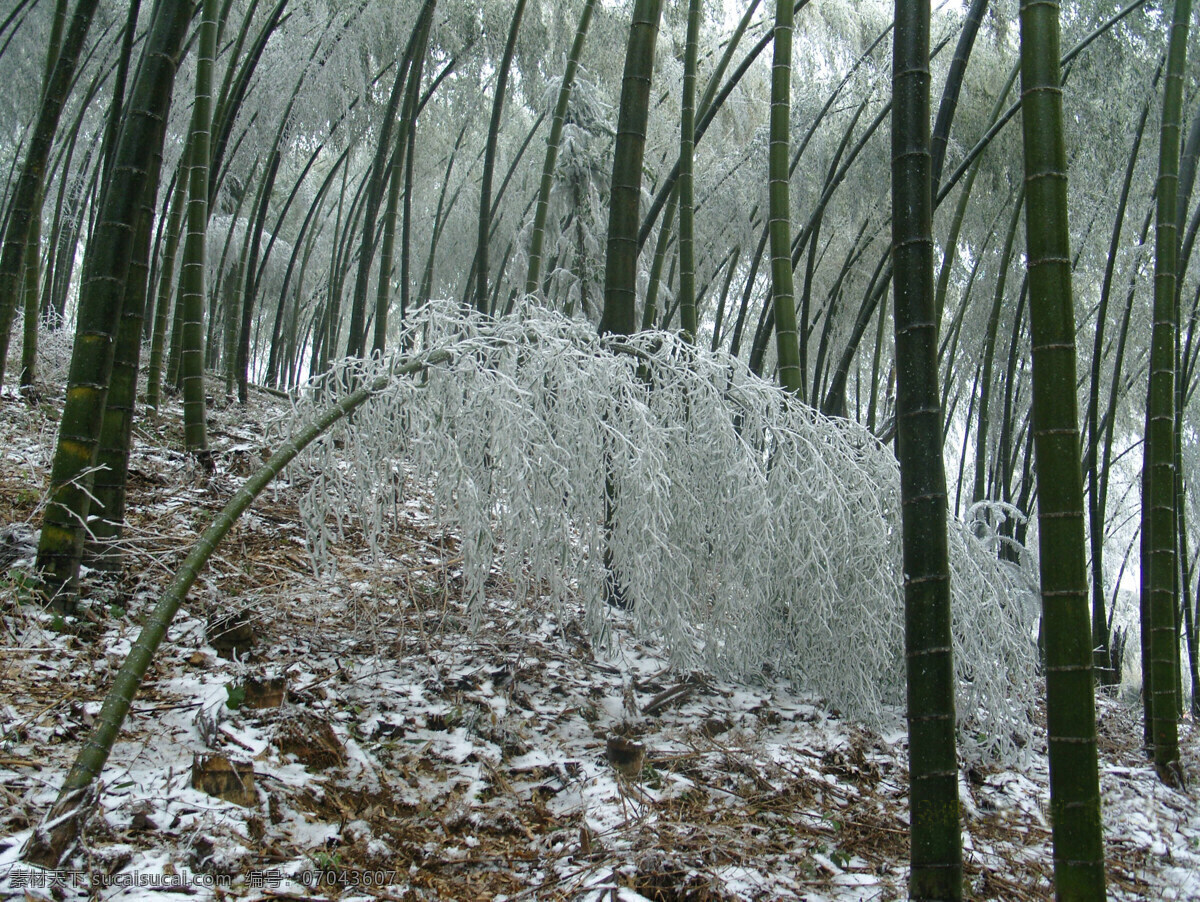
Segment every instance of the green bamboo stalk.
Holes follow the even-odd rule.
[[[826,177],[822,194],[792,243],[791,262],[793,270],[797,267],[806,244],[809,248],[809,257],[806,267],[804,291],[801,300],[800,334],[805,338],[800,343],[800,355],[802,386],[807,377],[807,336],[811,329],[809,314],[811,280],[817,261],[811,256],[817,246],[817,239],[828,205],[837,189],[843,182],[858,156],[890,113],[890,102],[883,107],[851,148],[849,142],[859,116],[868,106],[870,100],[864,99],[844,133]],[[774,326],[774,310],[768,310],[766,322],[768,332]],[[844,382],[832,393],[840,398],[845,389]],[[790,171],[794,171],[800,156],[799,152],[793,159]],[[848,148],[850,153],[842,160],[843,155]]]
[[[85,261],[75,339],[65,401],[50,479],[50,501],[45,512],[38,552],[38,567],[42,571],[47,594],[58,607],[69,610],[74,606],[81,550],[90,502],[87,474],[95,459],[113,361],[113,338],[119,323],[125,281],[129,275],[131,247],[129,236],[155,160],[161,149],[179,54],[192,9],[190,4],[156,0],[139,70],[132,91],[130,111],[118,140],[117,160],[103,192],[98,219]]]
[[[1000,210],[984,232],[984,239],[978,251],[972,254],[971,272],[959,298],[959,306],[943,335],[937,353],[938,360],[946,361],[946,374],[942,379],[942,410],[946,411],[946,419],[942,426],[942,439],[946,439],[953,421],[953,411],[947,409],[947,399],[954,382],[954,369],[957,361],[955,355],[962,332],[962,324],[970,304],[972,289],[985,249],[991,242]],[[973,167],[956,205],[942,255],[942,267],[937,272],[937,283],[934,289],[934,307],[939,322],[946,308],[946,298],[956,255],[955,244],[958,240],[971,191],[979,171],[978,167]],[[961,482],[955,493],[954,510],[957,517],[962,489]],[[971,433],[971,420],[967,420],[967,433]],[[974,407],[974,397],[968,407]],[[951,350],[947,356],[947,346]]]
[[[60,178],[48,251],[49,258],[42,295],[40,315],[42,323],[52,331],[58,331],[63,325],[67,291],[73,271],[76,250],[84,212],[80,186],[84,184],[97,144],[95,136],[88,145],[78,172],[72,169],[74,154],[78,147],[80,117],[67,142],[67,149],[56,169],[65,175]]]
[[[978,157],[1011,120],[1022,105],[1020,99],[1001,113],[1001,106],[1019,72],[1019,65],[1013,67],[1006,82],[1000,88],[991,126],[967,153],[957,169],[944,181],[935,186],[934,209],[938,207],[962,178],[975,164]],[[833,389],[844,388],[846,377],[863,335],[873,316],[875,308],[891,280],[890,267],[878,278],[873,278],[864,295],[864,301],[837,366],[829,395],[837,397]],[[1074,45],[1061,59],[1060,64],[1065,67],[1099,38],[1144,4],[1147,0],[1133,0],[1129,4],[1108,18]],[[887,257],[883,256],[881,266],[886,265]],[[832,398],[828,397],[822,407],[827,406]]]
[[[1161,61],[1155,73],[1135,130],[1115,214],[1097,308],[1088,397],[1086,450],[1084,463],[1087,474],[1087,492],[1092,590],[1092,641],[1094,652],[1094,666],[1098,680],[1103,685],[1117,685],[1120,681],[1111,652],[1111,634],[1107,628],[1103,568],[1105,512],[1101,502],[1099,454],[1101,424],[1099,415],[1101,366],[1113,277],[1130,190],[1155,88],[1161,76],[1163,65]],[[1114,382],[1110,391],[1116,396],[1118,383]]]
[[[871,280],[850,335],[843,350],[822,407],[827,410],[832,409],[844,391],[845,381],[861,340],[874,314],[875,309],[891,280],[891,272],[887,257],[883,255],[877,270],[878,275]],[[1020,101],[1014,103],[1000,115],[999,99],[993,124],[967,154],[963,161],[953,174],[936,188],[934,204],[936,209],[958,182],[974,165],[978,157],[1011,119],[1020,108]],[[1062,64],[1066,65],[1080,54],[1096,40],[1145,3],[1145,0],[1134,0],[1120,10],[1079,41],[1062,59]],[[1018,73],[1018,67],[1014,66],[1008,81],[998,94],[1001,99],[1006,96]]]
[[[0,257],[0,384],[2,384],[9,350],[10,334],[18,297],[21,293],[32,219],[36,215],[40,216],[40,208],[34,209],[34,202],[40,199],[45,175],[45,167],[80,52],[98,5],[98,0],[79,0],[47,86],[9,210]]]
[[[41,231],[41,216],[43,204],[43,192],[39,189],[33,203],[34,215],[30,216],[21,291],[24,311],[23,324],[22,358],[19,376],[20,390],[31,398],[35,396],[39,319],[39,298]]]
[[[312,257],[312,251],[319,232],[314,229],[305,243],[296,286],[293,293],[295,300],[287,331],[285,354],[281,365],[287,377],[285,388],[293,388],[299,383],[303,348],[307,343],[309,333],[316,315],[316,310],[308,319],[304,333],[303,342],[299,342],[299,326],[301,318],[301,305],[300,300],[303,296],[304,277]]]
[[[482,176],[478,228],[478,242],[475,263],[476,279],[475,306],[479,313],[489,314],[489,246],[493,216],[492,203],[492,185],[498,140],[508,79],[517,39],[527,0],[516,0],[505,48],[496,75],[496,80]]]
[[[1178,324],[1176,316],[1176,285],[1179,247],[1178,194],[1183,85],[1191,11],[1191,0],[1176,0],[1170,32],[1160,136],[1156,223],[1155,293],[1146,417],[1143,475],[1142,530],[1144,550],[1141,585],[1143,604],[1142,632],[1149,636],[1148,659],[1143,662],[1144,691],[1152,724],[1155,769],[1166,784],[1181,786],[1183,781],[1179,760],[1176,683],[1177,644],[1175,622],[1178,595],[1176,581],[1176,533],[1178,522],[1175,493],[1175,365]]]
[[[326,137],[319,142],[304,164],[288,196],[280,208],[259,269],[265,267],[288,214],[308,174],[319,159],[324,159],[323,152],[326,145],[349,115],[358,105],[364,95],[360,94],[354,98],[329,128]],[[287,270],[272,326],[266,381],[268,387],[276,387],[280,366],[279,344],[283,327],[287,289],[294,266],[296,250],[294,249]],[[351,139],[346,150],[331,169],[317,194],[317,198],[309,208],[295,242],[299,246],[319,204],[319,200],[327,190],[329,181],[344,162],[349,150],[355,143]],[[383,67],[370,82],[366,90],[370,90],[394,66],[394,62]],[[289,107],[298,98],[301,85],[308,70],[306,69],[293,89]],[[323,42],[336,20],[336,12],[330,18],[318,47]],[[343,27],[349,27],[349,22]]]
[[[21,24],[24,20],[25,7],[32,1],[36,6],[36,0],[18,0],[0,25],[0,35],[2,35],[11,28],[15,31],[19,30]]]
[[[694,143],[699,144],[717,114],[744,76],[767,46],[773,42],[774,30],[770,28],[746,55],[732,74],[723,82],[721,80],[760,0],[752,0],[734,32],[719,64],[706,83],[706,87],[697,106],[697,118]],[[661,184],[639,228],[637,240],[639,251],[644,247],[665,204],[677,181],[679,173],[679,160]],[[793,16],[808,4],[809,0],[796,0],[793,6]]]
[[[136,211],[130,264],[121,301],[121,314],[116,334],[113,361],[96,458],[98,470],[93,480],[92,535],[99,564],[114,570],[121,566],[121,557],[108,543],[122,535],[124,521],[128,465],[136,402],[140,355],[142,346],[142,327],[148,284],[150,246],[162,160],[159,154],[154,158],[143,198]]]
[[[216,370],[219,359],[225,360],[228,372],[228,352],[234,341],[229,330],[231,319],[226,314],[236,302],[230,299],[240,291],[237,280],[231,277],[231,270],[236,269],[244,262],[246,244],[250,235],[250,228],[244,228],[239,242],[234,241],[237,234],[237,224],[242,221],[242,210],[248,202],[255,206],[264,181],[258,178],[260,160],[255,158],[248,175],[243,182],[244,190],[238,191],[229,219],[229,226],[221,243],[221,250],[215,270],[217,276],[215,282],[208,291],[208,311],[205,344],[205,367],[210,370]],[[216,339],[217,326],[224,322],[224,349]],[[249,186],[253,184],[257,185],[252,202]],[[231,257],[235,261],[232,267],[228,265]],[[237,243],[241,245],[238,250],[234,250]],[[222,359],[222,350],[227,352]]]
[[[1022,186],[1014,203],[998,265],[992,305],[986,326],[980,386],[980,396],[978,405],[973,488],[971,496],[972,503],[983,501],[986,495],[985,486],[989,426],[991,414],[990,402],[993,385],[992,370],[995,358],[995,349],[1002,311],[1004,306],[1008,272],[1011,263],[1017,232],[1025,206],[1025,190]]]
[[[690,0],[686,35],[681,117],[679,196],[679,266],[680,276],[679,305],[682,331],[686,339],[694,341],[698,331],[695,282],[695,219],[694,162],[697,76],[699,31],[702,9],[702,0]]]
[[[381,237],[378,220],[392,148],[392,136],[398,109],[411,73],[417,45],[436,4],[436,0],[425,0],[420,14],[411,31],[386,107],[371,166],[365,180],[366,191],[361,242],[352,294],[346,349],[347,356],[363,356],[366,351],[366,305],[370,275],[377,242]]]
[[[948,407],[949,392],[954,383],[954,369],[959,360],[958,346],[962,336],[962,327],[981,268],[1004,208],[1000,207],[989,223],[984,239],[974,257],[957,312],[940,344],[939,359],[945,361],[945,375],[943,381],[942,408],[947,411],[943,428],[943,442],[947,438],[953,419]],[[977,419],[973,414],[975,397],[972,393],[963,441],[965,447],[969,436],[971,423]],[[960,465],[955,505],[955,517],[959,515],[962,490],[964,465]],[[974,380],[978,380],[980,367],[977,366]]]
[[[221,184],[228,168],[225,163],[228,154],[231,159],[234,154],[229,152],[228,147],[234,124],[240,111],[251,81],[264,52],[267,43],[285,18],[284,13],[288,0],[277,0],[257,34],[254,42],[236,72],[236,78],[231,87],[227,77],[211,111],[210,158],[207,164],[210,173],[208,207],[212,211]],[[253,0],[251,7],[243,18],[243,34],[239,35],[238,48],[252,19],[258,0]],[[231,5],[228,0],[218,18],[218,31],[223,31]],[[233,53],[227,75],[237,62],[237,54]]]
[[[239,402],[244,405],[248,402],[250,359],[250,344],[253,313],[258,293],[260,272],[259,257],[262,236],[273,190],[282,157],[281,139],[283,131],[282,122],[260,191],[256,213],[249,237],[249,248],[244,260],[243,285],[241,295],[240,321],[237,325],[237,341],[230,369],[236,382]],[[284,122],[289,117],[285,113]]]
[[[545,229],[553,180],[568,104],[589,28],[596,0],[585,0],[555,104],[542,172],[530,244],[529,261],[524,294],[533,295],[538,292],[542,261]]]
[[[958,473],[955,495],[954,515],[957,519],[960,515],[963,490],[966,481],[965,474],[965,468],[970,442],[970,425],[978,420],[975,414],[975,406],[978,395],[978,385],[981,374],[981,367],[977,365],[974,369],[974,374],[970,389],[967,393],[968,399],[967,410],[964,422],[964,431],[959,458]],[[945,443],[948,425],[953,421],[949,412],[945,419],[943,434],[943,443]],[[951,409],[956,408],[958,399],[963,392],[956,393],[955,403],[951,405]],[[943,394],[943,409],[946,409],[946,393],[944,387]],[[945,379],[942,386],[946,385]]]
[[[24,309],[22,359],[19,381],[22,392],[32,398],[36,397],[36,372],[40,310],[39,288],[41,255],[42,219],[45,185],[40,184],[33,201],[25,257],[22,292]],[[43,78],[43,96],[50,89],[66,23],[69,0],[57,0],[52,21]],[[52,267],[53,247],[48,252],[48,268]],[[72,132],[71,145],[77,137],[78,132]],[[2,381],[2,367],[0,367],[0,381]]]
[[[1099,479],[1098,507],[1100,511],[1106,511],[1113,466],[1121,457],[1114,459],[1112,452],[1116,425],[1118,401],[1133,387],[1137,369],[1123,378],[1122,374],[1125,369],[1124,361],[1130,335],[1130,327],[1137,299],[1137,289],[1141,276],[1142,264],[1136,261],[1129,275],[1123,312],[1113,359],[1106,409],[1099,422],[1102,441],[1101,458],[1098,469]],[[1136,248],[1140,252],[1146,249],[1156,205],[1152,200],[1148,205],[1139,230]],[[1108,617],[1110,634],[1119,584],[1119,579],[1113,587],[1113,595]],[[1149,746],[1150,738],[1147,734],[1146,742]],[[1118,682],[1121,675],[1117,672]]]
[[[966,212],[976,179],[980,170],[979,158],[970,170],[958,199],[944,243],[945,248],[935,287],[935,309],[939,315],[939,320],[944,312],[950,277],[957,254],[957,244],[962,228]],[[962,309],[957,316],[962,317]]]
[[[1021,76],[1025,172],[1027,257],[1032,358],[1032,434],[1036,456],[1040,569],[1046,668],[1051,811],[1056,899],[1102,901],[1105,897],[1104,852],[1099,790],[1078,413],[1076,393],[1062,388],[1076,386],[1076,356],[1068,220],[1066,156],[1062,119],[1058,3],[1041,0],[1021,0]]]
[[[663,0],[635,0],[625,58],[611,184],[605,277],[605,300],[600,325],[600,333],[631,334],[636,330],[636,271],[638,252],[639,205],[651,80]]]
[[[865,218],[845,257],[842,265],[827,295],[828,300],[824,310],[820,312],[809,328],[810,332],[816,325],[816,320],[825,317],[813,369],[813,388],[810,398],[815,399],[821,397],[821,390],[827,370],[827,353],[832,347],[831,337],[835,322],[838,302],[842,295],[842,287],[845,281],[870,245],[874,235],[866,235],[871,220]],[[804,344],[808,344],[806,335]]]
[[[517,151],[511,160],[504,178],[491,203],[489,243],[494,240],[502,224],[500,209],[503,198],[525,153],[532,144],[534,136],[545,120],[547,114],[543,112],[537,118],[527,132]],[[478,287],[477,272],[478,258],[475,258],[465,283],[462,305],[474,304],[470,297]],[[495,311],[490,305],[496,301],[503,282],[502,278],[490,289],[489,313],[494,315]],[[518,218],[523,223],[535,205],[536,197],[531,195],[526,206]],[[497,271],[504,274],[508,256],[512,252],[511,239],[506,247],[505,259]]]
[[[186,450],[194,455],[204,468],[211,470],[213,464],[207,441],[205,388],[204,383],[204,301],[206,293],[206,245],[209,208],[209,192],[213,96],[212,86],[218,24],[217,0],[202,0],[199,44],[191,134],[187,227],[180,278],[179,306],[182,312],[180,371],[183,392],[184,442]]]
[[[928,0],[896,0],[892,86],[892,237],[894,273],[897,396],[896,433],[901,475],[901,489],[910,774],[910,861],[909,898],[955,900],[962,898],[962,863],[955,728],[955,684],[952,648],[947,527],[948,506],[943,458],[937,354],[938,326],[934,311],[930,113],[930,6]]]
[[[388,201],[384,219],[383,241],[380,256],[380,271],[377,283],[373,348],[376,353],[383,353],[386,347],[388,319],[392,298],[393,257],[399,206],[401,184],[405,184],[400,283],[400,314],[402,322],[407,314],[409,295],[409,251],[413,165],[415,150],[415,133],[423,65],[432,19],[425,18],[411,62],[407,88],[402,109],[400,126],[390,168]]]
[[[1179,579],[1177,619],[1188,654],[1189,676],[1192,688],[1190,708],[1194,717],[1200,710],[1200,651],[1189,594],[1194,558],[1189,568],[1188,555],[1188,533],[1186,525],[1186,489],[1183,460],[1184,418],[1188,400],[1195,387],[1193,379],[1195,370],[1191,362],[1200,313],[1194,301],[1188,321],[1186,340],[1176,339],[1175,433],[1176,507],[1180,518],[1176,531],[1178,539]],[[1200,154],[1200,117],[1194,117],[1181,156],[1177,211],[1177,223],[1180,229],[1187,218]],[[1181,245],[1177,262],[1175,310],[1176,321],[1182,331],[1182,289],[1200,218],[1200,206],[1198,206]],[[1182,680],[1184,666],[1182,660],[1177,660],[1177,669],[1180,712],[1184,711]]]
[[[868,402],[867,423],[867,430],[876,434],[878,406],[878,393],[882,354],[888,318],[887,313],[887,302],[886,297],[878,307],[878,315],[875,344],[872,359],[870,382],[870,394]]]
[[[821,196],[791,244],[791,266],[794,273],[805,245],[816,246],[813,237],[819,229],[829,203],[856,160],[876,131],[889,116],[891,109],[891,100],[886,103],[851,147],[850,140],[858,120],[870,103],[865,98],[859,105],[843,135],[829,167]],[[810,126],[793,157],[788,169],[789,178],[794,172],[821,120],[832,107],[835,98],[849,81],[853,71],[873,54],[875,49],[892,30],[890,24],[875,39],[827,99],[826,104]],[[771,333],[775,330],[775,306],[769,296],[762,311],[751,351],[751,368],[757,373],[756,362],[760,365]],[[823,410],[828,415],[835,415],[842,409],[849,362],[847,360],[847,372],[835,373]],[[806,375],[806,347],[799,341],[801,392],[803,397]],[[807,311],[801,324],[807,336]]]
[[[401,116],[401,130],[387,170],[388,195],[383,218],[383,230],[379,258],[379,272],[376,284],[373,351],[382,351],[386,344],[386,334],[388,315],[392,300],[392,284],[395,267],[394,259],[397,227],[400,205],[400,190],[404,182],[410,142],[408,132],[408,96],[406,96]]]
[[[802,249],[822,222],[825,209],[837,187],[847,175],[850,166],[888,115],[890,105],[881,110],[855,144],[847,161],[842,162],[857,121],[870,104],[869,98],[860,102],[843,135],[833,159],[830,164],[820,199],[792,243],[793,271],[798,263]],[[872,58],[877,48],[891,32],[893,27],[890,22],[863,51],[827,97],[821,109],[812,120],[793,154],[789,167],[789,177],[794,173],[816,132],[856,73]],[[769,297],[759,318],[763,328],[757,329],[751,351],[751,361],[760,361],[765,351],[764,344],[774,327],[774,315]],[[747,301],[753,279],[767,241],[769,226],[768,222],[764,227],[759,248],[753,260],[743,302]],[[794,4],[793,11],[798,12],[805,2]]]
[[[415,169],[417,110],[414,106],[407,136],[407,145],[404,157],[404,190],[402,208],[400,265],[400,320],[403,325],[409,314],[412,287],[411,264],[413,223],[413,200],[415,189]],[[385,351],[387,338],[385,323],[378,319],[373,349],[381,354]],[[412,84],[414,104],[420,87],[420,74],[423,68],[424,49],[414,64],[416,77]],[[387,317],[386,305],[382,311],[382,316]]]
[[[337,212],[333,221],[334,230],[331,242],[330,264],[327,272],[325,304],[321,322],[315,337],[310,372],[310,378],[325,370],[335,355],[340,321],[340,303],[349,243],[355,231],[354,227],[369,177],[361,178],[359,188],[352,197],[348,192],[349,165],[342,169],[341,191],[338,195]]]
[[[1022,101],[1018,100],[1012,104],[993,122],[988,130],[967,152],[957,168],[946,180],[938,185],[935,194],[935,205],[940,204],[972,165],[977,157],[1005,127],[1021,108]],[[1060,60],[1060,67],[1064,69],[1088,47],[1135,11],[1146,4],[1147,0],[1133,0],[1119,10],[1078,41]],[[1018,74],[1019,64],[1013,68],[1006,86],[1001,87],[1000,96],[1005,96]]]
[[[988,0],[973,0],[967,11],[946,79],[931,139],[932,164],[931,169],[931,181],[935,191],[940,181],[952,122],[956,113],[960,91],[968,64]]]
[[[807,243],[808,249],[805,259],[805,272],[799,306],[799,318],[798,322],[801,386],[800,397],[809,402],[820,397],[817,387],[821,380],[820,363],[814,367],[811,393],[808,386],[809,339],[815,324],[811,315],[813,278],[820,262],[817,252],[820,232],[827,206],[837,186],[847,173],[855,158],[890,112],[888,108],[881,110],[874,121],[859,138],[846,162],[842,162],[858,121],[868,104],[868,98],[864,98],[844,131],[827,172],[823,194],[792,244],[793,271],[797,265]],[[817,355],[823,358],[827,349],[822,344]],[[865,230],[868,224],[865,219],[861,228]],[[824,247],[827,251],[832,235]],[[831,294],[829,298],[831,304],[834,299]]]
[[[239,61],[261,0],[249,0],[238,31],[232,41],[227,46],[224,40],[225,31],[234,0],[222,0],[222,7],[218,17],[217,45],[228,47],[224,55],[228,60],[220,85],[216,90],[213,121],[220,121],[223,117],[224,108],[233,96],[234,79],[239,75]],[[210,205],[215,204],[216,196],[210,193]]]
[[[675,206],[677,202],[677,192],[673,192],[668,201],[662,225],[660,229],[651,263],[643,309],[642,330],[654,329],[658,318],[657,299],[661,283],[662,270],[671,240]]]
[[[1006,373],[1001,382],[1004,388],[1004,398],[1002,408],[1000,439],[988,497],[998,498],[1006,503],[1011,503],[1011,463],[1014,458],[1013,445],[1014,411],[1018,394],[1025,386],[1017,365],[1026,357],[1021,346],[1027,323],[1025,312],[1028,299],[1029,276],[1026,269],[1018,295],[1018,302],[1014,313],[1008,348]]]
[[[54,173],[67,173],[72,171],[71,163],[90,113],[94,113],[96,99],[112,74],[112,66],[105,68],[106,58],[98,67],[87,87],[80,95],[73,124],[57,143],[59,147],[57,155],[46,171]],[[86,140],[87,147],[82,164],[78,167],[73,178],[60,178],[60,205],[65,184],[71,183],[76,200],[77,220],[82,220],[84,213],[81,207],[95,202],[99,193],[98,187],[103,177],[102,142],[105,131],[92,129],[90,138]],[[84,72],[89,71],[92,59],[99,55],[100,49],[109,47],[108,36],[114,25],[110,25],[99,34],[85,57],[77,64],[74,85]],[[61,309],[66,299],[54,300],[55,309]],[[63,284],[60,296],[67,288]],[[68,95],[74,91],[73,87],[68,90]],[[74,247],[70,255],[74,258]]]
[[[220,289],[210,294],[215,298],[219,296],[221,304],[218,317],[216,310],[210,310],[210,340],[208,346],[210,361],[207,367],[210,371],[216,368],[216,350],[214,338],[215,324],[219,321],[222,326],[222,339],[220,347],[220,359],[226,403],[233,403],[236,383],[236,347],[238,339],[238,326],[244,303],[245,280],[252,227],[248,222],[242,236],[235,263],[229,270],[221,269],[217,280]],[[266,183],[260,180],[260,189]]]
[[[355,144],[352,140],[339,157],[335,160],[318,189],[293,242],[293,250],[285,270],[280,296],[280,305],[277,309],[272,332],[272,350],[268,363],[268,384],[275,388],[278,384],[277,379],[282,362],[277,351],[277,341],[283,327],[284,301],[288,294],[294,272],[307,236],[309,246],[323,225],[315,227],[313,225],[329,194],[330,188],[339,171],[343,172]],[[293,190],[293,197],[303,179],[303,173]],[[309,165],[315,161],[315,156],[310,158]],[[343,195],[338,194],[339,206]],[[294,296],[299,297],[299,287]]]
[[[713,333],[710,349],[714,354],[720,346],[723,337],[722,333],[727,302],[732,281],[741,257],[741,245],[735,245],[726,260],[727,268],[714,318]]]
[[[804,246],[810,242],[814,233],[818,231],[828,204],[837,188],[845,178],[851,166],[876,131],[887,118],[890,111],[890,101],[877,114],[875,118],[851,148],[850,144],[854,127],[871,102],[870,97],[864,97],[858,105],[830,163],[820,198],[792,242],[792,267],[794,271]],[[893,29],[890,23],[862,53],[827,98],[822,108],[813,119],[793,154],[788,168],[789,178],[794,173],[819,127],[833,108],[836,101],[859,68],[871,59],[876,49]],[[757,329],[751,351],[751,361],[761,361],[775,323],[773,304],[769,296],[760,315],[761,328]],[[806,349],[800,344],[802,384],[806,374]],[[761,247],[765,247],[770,227],[769,221],[764,227]],[[849,148],[849,156],[843,159]]]
[[[449,203],[446,203],[446,196],[454,166],[466,132],[467,123],[464,123],[458,134],[454,145],[448,157],[431,231],[430,246],[420,288],[417,297],[417,305],[424,305],[432,295],[437,246],[444,226],[462,190],[461,185],[457,188]]]
[[[733,356],[739,356],[745,324],[757,277],[769,238],[769,221],[761,231],[758,243],[750,259],[750,266],[743,286],[742,297],[729,346],[729,353]],[[760,370],[754,366],[753,355],[749,366],[752,371],[756,373]],[[758,342],[752,341],[752,352]]]
[[[848,147],[852,129],[869,104],[865,99],[857,107],[850,127],[843,132],[843,137],[827,174],[821,197],[793,242],[793,271],[797,264],[801,250],[822,222],[824,212],[834,192],[848,173],[849,168],[875,132],[887,117],[890,110],[890,100],[855,143],[847,160],[842,163],[842,156]],[[892,31],[890,22],[860,55],[827,98],[822,108],[813,119],[798,145],[789,165],[789,177],[797,168],[818,128],[833,108],[836,101],[855,73],[871,59],[876,49]],[[760,315],[761,328],[757,329],[751,349],[751,369],[757,372],[766,349],[765,344],[774,328],[773,306],[768,298]],[[841,397],[845,374],[835,373],[830,399]],[[761,244],[751,268],[752,273],[756,272],[758,261],[766,242],[770,226],[769,222],[764,228]],[[750,286],[748,282],[743,300],[748,300]],[[870,318],[869,314],[862,323],[864,330]],[[845,366],[848,373],[849,359]]]
[[[1184,597],[1182,601],[1186,639],[1189,655],[1189,673],[1192,689],[1190,710],[1194,720],[1200,716],[1200,582],[1198,582],[1194,598]]]
[[[177,166],[172,173],[171,180],[163,186],[163,202],[161,210],[156,210],[153,238],[151,242],[149,259],[150,265],[147,284],[147,306],[143,323],[142,341],[148,345],[151,343],[157,311],[156,305],[159,269],[166,239],[166,232],[169,221],[170,205],[173,199],[179,171]]]
[[[107,176],[115,157],[116,141],[125,109],[125,93],[136,28],[140,10],[141,0],[130,0],[121,34],[121,45],[109,112],[105,128],[101,154],[103,175]]]
[[[773,310],[775,316],[779,382],[789,392],[795,394],[801,390],[801,377],[791,257],[789,153],[790,143],[790,89],[794,15],[791,0],[777,0],[774,28],[774,49],[771,86],[769,165],[769,220]]]

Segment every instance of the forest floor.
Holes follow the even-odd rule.
[[[161,646],[107,767],[98,807],[74,856],[57,871],[42,871],[19,860],[22,846],[51,803],[150,607],[200,531],[279,439],[264,426],[287,414],[286,402],[256,392],[249,407],[214,405],[209,419],[218,472],[209,479],[181,453],[178,409],[139,422],[131,464],[125,576],[87,571],[79,616],[63,618],[31,603],[24,579],[55,434],[57,397],[32,407],[6,393],[0,404],[0,838],[0,899],[52,899],[455,900],[883,900],[904,898],[907,867],[906,749],[902,723],[883,733],[847,722],[819,700],[784,685],[741,686],[668,669],[664,652],[618,623],[606,648],[590,642],[580,609],[512,595],[511,585],[496,572],[478,630],[462,599],[456,537],[435,521],[415,479],[392,538],[375,559],[350,536],[335,548],[336,574],[314,577],[296,505],[298,485],[285,480],[264,495],[217,552]],[[1100,704],[1101,763],[1110,899],[1200,899],[1200,811],[1195,797],[1162,787],[1140,751],[1140,708],[1105,697]],[[969,899],[1049,899],[1052,870],[1044,748],[1033,748],[1023,768],[962,763],[965,869]],[[1197,730],[1189,720],[1180,728],[1185,768],[1192,787],[1200,785]]]

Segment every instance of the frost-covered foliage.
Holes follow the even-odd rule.
[[[60,386],[66,383],[69,370],[74,336],[73,330],[67,329],[52,330],[40,324],[38,332],[38,356],[36,366],[36,381],[45,385]],[[22,365],[24,317],[23,311],[19,309],[15,313],[6,371],[14,374],[19,373]],[[17,383],[13,380],[7,385],[15,389]]]
[[[465,590],[478,602],[494,562],[516,583],[516,598],[533,591],[559,598],[578,592],[598,636],[615,610],[607,605],[605,547],[638,629],[666,644],[676,665],[747,679],[781,676],[810,689],[850,716],[881,724],[905,698],[898,472],[893,454],[853,422],[826,419],[805,408],[725,354],[700,351],[663,332],[605,342],[586,324],[537,311],[496,321],[463,316],[451,305],[430,305],[409,326],[406,339],[417,350],[447,348],[452,359],[417,378],[398,379],[310,452],[306,518],[317,555],[352,516],[374,544],[404,493],[406,467],[431,482],[443,516],[461,535]],[[960,719],[964,744],[976,754],[1010,756],[1029,739],[1035,680],[1030,571],[1001,562],[990,545],[956,522],[951,534]],[[306,416],[394,362],[348,363],[313,386],[301,405]],[[611,500],[606,526],[606,480]]]

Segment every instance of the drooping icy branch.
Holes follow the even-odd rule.
[[[589,325],[534,311],[496,320],[466,316],[456,306],[432,304],[411,323],[406,339],[414,348],[457,345],[453,359],[429,370],[427,378],[392,383],[371,405],[306,451],[312,480],[303,508],[317,558],[335,533],[353,517],[375,548],[411,472],[430,483],[441,515],[461,536],[465,590],[480,603],[494,564],[516,583],[515,598],[535,585],[555,598],[580,597],[593,627],[603,635],[606,620],[604,544],[608,540],[638,629],[665,642],[674,663],[744,680],[780,676],[812,690],[849,715],[880,723],[904,699],[898,477],[894,455],[857,424],[821,417],[725,354],[698,350],[663,332],[601,340]],[[998,561],[994,549],[951,522],[951,557],[960,719],[974,726],[964,741],[977,751],[1010,756],[1029,735],[1036,655],[1032,639],[1031,571]],[[374,371],[333,372],[311,390],[302,407],[322,408]],[[605,473],[612,474],[611,537],[605,539]]]

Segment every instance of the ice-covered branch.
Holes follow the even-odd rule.
[[[903,621],[898,472],[895,456],[855,423],[824,418],[750,372],[734,357],[699,350],[666,333],[645,333],[608,347],[589,324],[537,312],[497,320],[467,316],[451,305],[430,305],[408,325],[405,342],[418,348],[455,346],[453,357],[418,380],[398,380],[306,453],[313,478],[303,507],[318,559],[331,533],[353,515],[370,543],[376,544],[404,490],[404,466],[429,479],[442,516],[461,534],[465,587],[472,601],[481,601],[490,567],[497,562],[516,583],[516,598],[535,585],[557,599],[574,592],[583,600],[593,630],[602,635],[607,621],[605,544],[638,630],[662,640],[676,665],[741,679],[786,678],[819,694],[848,715],[879,724],[903,704]],[[960,714],[965,748],[1007,757],[1028,742],[1035,691],[1034,602],[1029,571],[998,560],[993,547],[952,520],[951,541]],[[388,362],[381,361],[333,371],[302,402],[319,409]],[[613,500],[605,524],[606,478]]]

